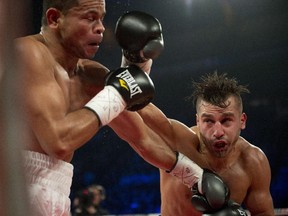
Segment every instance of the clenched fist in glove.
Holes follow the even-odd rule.
[[[206,169],[203,169],[187,157],[179,152],[177,154],[177,160],[174,167],[168,172],[172,175],[180,179],[182,183],[191,188],[193,193],[192,198],[192,204],[196,210],[203,212],[212,211],[217,211],[221,209],[226,206],[230,196],[229,188],[227,186],[224,182],[218,175],[211,171]]]
[[[116,24],[115,31],[116,39],[123,51],[124,59],[124,63],[122,62],[122,66],[126,66],[128,65],[135,64],[147,72],[147,64],[151,65],[152,60],[158,57],[164,48],[164,44],[162,32],[162,28],[160,22],[154,17],[146,13],[138,11],[132,11],[126,13],[119,18]]]
[[[120,68],[114,71],[111,71],[106,78],[105,85],[104,89],[101,91],[84,106],[93,111],[97,116],[100,121],[102,126],[106,125],[121,113],[125,108],[132,111],[135,111],[140,109],[147,105],[153,98],[155,90],[154,85],[152,81],[147,74],[134,64],[130,66],[125,68]]]

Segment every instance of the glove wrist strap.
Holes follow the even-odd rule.
[[[201,185],[203,173],[203,169],[196,164],[187,157],[181,153],[179,153],[177,162],[173,170],[169,173],[183,181],[181,182],[190,188],[192,188],[194,184],[198,182],[198,186],[201,190]]]
[[[96,113],[97,117],[100,119],[101,123],[102,126],[106,125],[110,122],[116,117],[125,109],[126,105],[126,103],[120,94],[114,87],[110,86],[105,86],[103,90],[101,91],[85,105],[85,108],[87,108],[91,110]]]

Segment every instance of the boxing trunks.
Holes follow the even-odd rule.
[[[47,155],[35,152],[29,151],[24,151],[24,166],[26,177],[27,184],[30,197],[31,209],[36,216],[70,216],[70,205],[71,203],[69,197],[72,180],[73,172],[73,165],[69,163],[51,157]]]

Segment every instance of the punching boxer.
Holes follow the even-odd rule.
[[[82,146],[95,135],[101,126],[107,125],[123,111],[127,108],[127,113],[132,113],[144,107],[152,100],[154,92],[154,86],[150,78],[143,70],[149,72],[152,61],[146,59],[157,57],[149,54],[154,51],[149,50],[152,46],[147,51],[143,52],[145,60],[139,64],[126,66],[108,73],[108,69],[99,63],[91,60],[97,51],[102,40],[104,31],[103,20],[106,13],[104,0],[43,0],[43,10],[42,25],[40,34],[26,36],[15,40],[15,48],[20,60],[20,74],[21,79],[19,96],[24,98],[20,108],[26,113],[23,117],[27,125],[29,133],[23,154],[24,158],[24,168],[27,175],[27,182],[29,189],[30,200],[36,215],[51,216],[65,216],[70,215],[70,204],[69,195],[73,171],[73,167],[70,162],[73,156],[74,151]],[[196,176],[188,176],[184,183],[192,185],[204,176],[203,170],[182,156],[171,173],[181,178],[185,175],[180,169],[187,166]],[[166,167],[171,168],[176,160],[176,154],[160,139],[158,153],[162,155],[163,161],[159,168]],[[220,183],[222,192],[227,189],[225,185],[218,177],[215,182]],[[119,122],[129,124],[129,118]],[[145,37],[155,36],[150,33]],[[215,194],[212,190],[208,194]]]
[[[160,168],[161,198],[161,216],[177,215],[186,216],[203,214],[218,216],[247,215],[241,204],[245,205],[252,215],[274,215],[272,198],[269,190],[271,175],[269,163],[263,151],[250,143],[240,136],[241,130],[245,129],[247,116],[243,111],[242,94],[249,92],[248,88],[238,84],[236,80],[216,73],[202,77],[202,82],[194,84],[195,90],[192,95],[196,103],[196,111],[197,125],[189,128],[180,122],[166,117],[157,107],[151,104],[138,111],[138,114],[124,111],[109,124],[120,137],[128,142],[147,162]],[[118,20],[115,31],[117,39],[123,50],[122,66],[134,64],[147,67],[152,64],[145,55],[145,46],[147,39],[143,33],[142,25],[137,24],[139,19],[146,15],[138,12],[130,12],[125,14]],[[161,32],[161,28],[156,26],[157,20],[151,23],[152,17],[147,17],[148,26],[154,26],[149,31],[154,32],[153,45],[158,39],[158,48],[163,44]],[[164,147],[163,142],[173,150],[178,156],[175,166],[171,167],[171,161],[167,161],[168,157],[163,157],[163,151],[170,152]],[[142,40],[138,39],[137,46],[131,46],[130,42],[136,35],[143,35]],[[131,32],[125,38],[122,32]],[[223,185],[222,178],[228,186]],[[198,164],[203,168],[198,167],[192,160]],[[149,67],[144,70],[149,73]],[[213,188],[213,193],[208,191]]]
[[[215,73],[202,77],[202,82],[194,82],[194,91],[192,95],[196,103],[196,115],[197,125],[190,128],[176,120],[167,118],[155,105],[150,104],[136,113],[123,112],[115,120],[110,123],[114,130],[125,140],[148,162],[153,161],[160,168],[160,178],[161,200],[161,216],[167,216],[175,215],[188,216],[194,215],[233,216],[247,215],[241,206],[243,203],[253,216],[265,215],[270,216],[274,215],[273,203],[270,191],[271,172],[268,160],[263,151],[240,136],[241,130],[245,129],[247,117],[243,110],[241,94],[249,91],[246,87],[238,84],[235,79]],[[202,195],[197,188],[197,184],[193,186],[192,191],[165,171],[165,161],[157,149],[163,147],[158,144],[164,141],[174,151],[184,154],[205,170],[213,170],[213,178],[217,178],[214,173],[218,174],[228,186],[230,195],[226,197],[228,201],[219,208],[211,208],[209,199],[204,197],[206,188],[211,184],[202,185]],[[121,131],[116,122],[121,118],[126,119],[130,118],[130,125],[121,125]],[[131,134],[120,133],[124,126]],[[215,201],[222,200],[221,196],[215,195]],[[211,172],[206,171],[206,177]]]

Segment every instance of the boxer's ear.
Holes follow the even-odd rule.
[[[54,8],[49,8],[46,12],[46,17],[48,26],[51,28],[55,28],[57,27],[59,22],[59,18],[60,18],[62,14],[58,9]]]
[[[246,125],[247,117],[246,113],[242,113],[241,116],[240,120],[241,122],[241,128],[242,130],[246,128]]]

